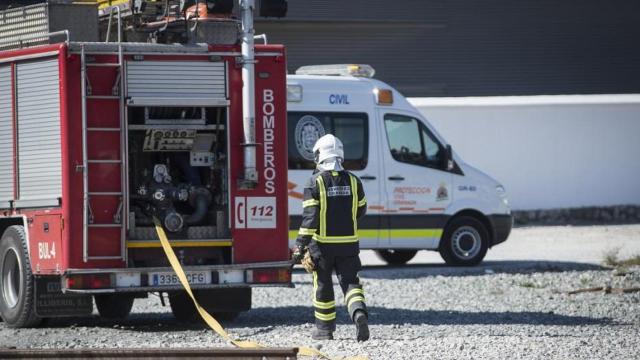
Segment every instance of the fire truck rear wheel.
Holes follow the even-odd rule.
[[[192,322],[198,319],[199,315],[191,299],[188,294],[184,290],[179,292],[169,292],[169,301],[172,312],[175,318],[180,322]]]
[[[204,309],[216,319],[222,321],[231,321],[237,318],[242,311],[248,311],[251,307],[251,288],[231,288],[229,289],[218,289],[196,290],[194,294],[200,305]],[[192,322],[201,318],[195,307],[191,299],[185,291],[169,293],[169,300],[172,311],[177,320],[181,322]]]
[[[220,321],[232,321],[236,319],[240,314],[240,312],[215,312],[211,315],[215,318]]]
[[[134,296],[129,294],[100,294],[94,296],[95,303],[100,316],[109,319],[124,319],[130,314],[134,300]]]
[[[413,258],[416,254],[418,250],[408,250],[388,249],[383,250],[377,250],[376,253],[377,257],[385,262],[390,265],[404,265]]]
[[[13,225],[6,229],[0,241],[0,314],[7,326],[12,328],[35,327],[43,320],[35,314],[35,281],[28,256],[27,241],[23,226]]]

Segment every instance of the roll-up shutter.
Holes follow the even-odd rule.
[[[17,101],[19,200],[35,200],[50,203],[61,196],[61,155],[59,74],[58,59],[21,63],[17,64]],[[37,206],[36,201],[31,203]]]
[[[13,141],[13,113],[11,83],[11,66],[2,66],[0,69],[0,208],[4,208],[8,207],[8,201],[13,200]]]
[[[128,61],[127,66],[127,95],[130,99],[130,105],[183,106],[189,104],[207,106],[225,105],[227,103],[225,67],[224,62],[190,61]]]

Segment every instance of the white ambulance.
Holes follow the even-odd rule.
[[[301,220],[303,189],[314,169],[312,146],[319,137],[331,133],[343,141],[345,154],[344,167],[361,178],[368,203],[367,215],[359,221],[360,249],[373,249],[387,263],[397,265],[404,264],[415,256],[418,250],[437,250],[448,265],[474,265],[481,262],[489,248],[506,240],[512,228],[512,217],[504,187],[499,182],[463,161],[415,107],[403,96],[389,85],[372,78],[374,71],[369,65],[320,65],[302,67],[287,77],[288,96],[288,140],[290,244],[293,248]]]

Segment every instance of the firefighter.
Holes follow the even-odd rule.
[[[363,288],[357,275],[361,267],[357,229],[357,220],[366,213],[366,199],[360,179],[342,167],[344,154],[342,142],[333,135],[329,134],[318,139],[313,148],[316,169],[304,189],[303,216],[292,258],[297,263],[302,262],[307,271],[312,272],[314,289],[313,300],[316,327],[311,335],[314,340],[332,340],[335,329],[335,320],[336,316],[332,274],[335,270],[349,315],[356,327],[357,341],[365,341],[369,339],[368,319]]]

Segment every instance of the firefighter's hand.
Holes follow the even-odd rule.
[[[301,262],[304,257],[305,252],[307,251],[306,247],[302,246],[296,246],[292,254],[291,259],[295,264],[300,264]]]
[[[304,256],[301,262],[302,265],[305,270],[309,273],[313,273],[316,267],[315,262],[311,256],[310,252],[308,251],[307,251]]]

